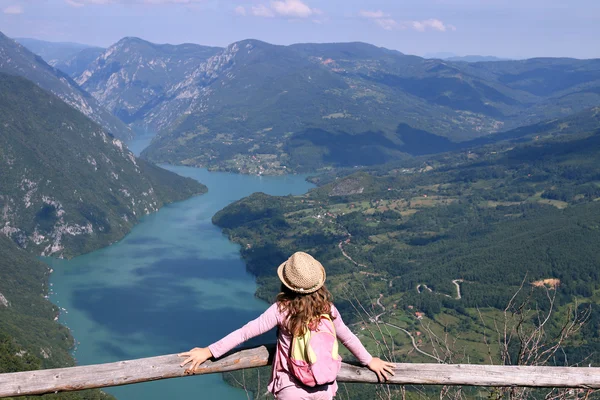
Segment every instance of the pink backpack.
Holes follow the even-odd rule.
[[[290,349],[290,354],[287,358],[289,369],[293,376],[304,385],[310,387],[331,383],[335,381],[338,373],[340,371],[342,358],[338,353],[338,345],[335,328],[330,315],[322,314],[315,329],[311,329],[307,326],[306,333],[302,336],[297,336],[293,338]]]

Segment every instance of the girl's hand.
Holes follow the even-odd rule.
[[[188,357],[179,365],[182,367],[189,363],[191,363],[189,367],[186,371],[186,373],[194,373],[196,368],[207,360],[212,357],[212,353],[208,347],[206,348],[195,348],[187,352],[181,353],[177,355],[180,357]]]
[[[383,361],[379,358],[374,357],[368,365],[368,368],[377,374],[380,382],[386,381],[389,378],[383,373],[386,372],[392,376],[394,375],[393,369],[395,364]]]

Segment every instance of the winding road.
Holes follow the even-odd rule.
[[[422,287],[432,293],[433,293],[433,290],[429,288],[426,284],[421,284],[417,285],[416,289],[419,294],[422,293],[421,288]]]
[[[343,245],[344,241],[340,241],[338,245],[338,246],[342,253],[344,257],[351,261],[353,263],[357,266],[363,268],[368,268],[367,266],[359,263],[354,260],[347,254],[343,248]]]
[[[376,301],[377,305],[383,309],[381,313],[369,318],[369,322],[374,323],[381,323],[385,325],[399,330],[405,333],[411,340],[414,350],[425,356],[433,359],[441,363],[445,362],[439,358],[420,349],[413,335],[407,330],[391,323],[380,321],[381,316],[387,313],[386,307],[381,302],[381,300],[384,296],[380,292],[380,294]],[[343,256],[357,266],[363,268],[368,268],[367,266],[359,263],[354,260],[347,254],[343,248],[344,241],[340,241],[338,246]],[[461,294],[459,282],[462,283],[462,279],[452,280],[457,289],[457,295],[456,299],[461,299]],[[420,293],[421,286],[425,289],[433,293],[433,290],[424,284],[419,284],[416,290]],[[392,281],[390,278],[389,285],[392,288]],[[351,236],[349,233],[348,235],[349,239]],[[447,295],[445,296],[452,297]]]
[[[410,332],[405,329],[393,324],[385,322],[383,322],[384,325],[392,327],[397,329],[403,332],[407,335],[408,335],[411,340],[413,348],[418,352],[437,361],[441,363],[444,361],[439,358],[420,349],[417,345],[416,341],[414,337]]]
[[[379,323],[399,330],[406,334],[410,339],[414,350],[422,354],[439,362],[444,362],[441,359],[420,349],[413,335],[407,330],[396,325],[386,322],[379,320],[381,316],[387,313],[386,307],[381,303],[381,299],[384,297],[383,294],[380,294],[376,301],[377,305],[383,309],[381,313],[373,317],[369,317],[369,322],[374,323]],[[350,326],[361,324],[360,322],[355,323]]]
[[[454,297],[455,300],[459,300],[462,299],[461,288],[460,283],[462,283],[465,281],[462,279],[456,279],[451,282],[456,286],[456,290],[457,292],[456,297]],[[429,291],[430,293],[434,293],[438,295],[442,295],[448,297],[448,298],[452,298],[452,296],[445,294],[435,292],[425,284],[419,284],[416,286],[416,290],[419,294],[423,292],[422,291],[421,287]]]
[[[369,318],[370,322],[378,322],[380,317],[385,314],[386,314],[386,310],[385,306],[382,305],[381,300],[383,298],[383,294],[380,294],[378,300],[377,298],[376,303],[382,308],[382,312],[379,314],[373,317]]]
[[[457,293],[456,300],[460,300],[462,298],[461,294],[461,290],[460,283],[462,283],[465,281],[462,279],[456,279],[451,282],[456,286]]]

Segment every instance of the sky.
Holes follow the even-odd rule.
[[[107,47],[126,36],[136,36],[152,42],[177,44],[187,42],[218,46],[225,46],[236,41],[251,38],[277,44],[287,44],[303,42],[338,42],[361,41],[419,56],[447,52],[459,55],[490,55],[509,58],[554,57],[600,58],[600,0],[218,0],[0,0],[0,31],[11,37],[26,37],[52,41],[67,41]]]

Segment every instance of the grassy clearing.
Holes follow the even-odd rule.
[[[567,208],[569,204],[567,202],[558,200],[546,199],[541,199],[537,201],[539,202],[537,203],[543,204],[550,205],[555,207],[559,209],[563,209]]]

